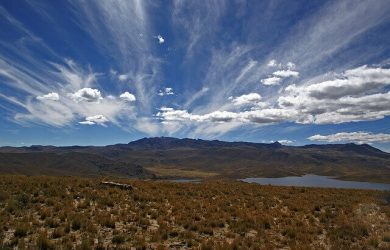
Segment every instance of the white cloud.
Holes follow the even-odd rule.
[[[292,62],[288,62],[286,65],[288,69],[293,69],[297,66]]]
[[[285,67],[288,69],[283,69],[273,72],[272,75],[267,78],[261,80],[260,82],[265,85],[271,86],[274,85],[278,85],[282,82],[283,78],[295,77],[299,77],[299,73],[300,72],[292,70],[297,66],[292,62],[288,62]],[[271,60],[267,65],[267,66],[272,67],[279,66],[277,67],[281,68],[284,66],[282,64],[278,64],[277,65],[276,60]]]
[[[273,59],[269,61],[267,65],[269,67],[276,67],[277,65],[277,63],[275,59]]]
[[[337,79],[316,83],[309,83],[300,86],[290,85],[281,92],[281,95],[273,105],[268,104],[264,105],[254,105],[254,104],[261,104],[261,96],[255,93],[229,98],[236,106],[253,104],[254,106],[248,111],[240,111],[218,110],[202,113],[191,113],[186,110],[178,110],[170,108],[163,108],[158,112],[156,116],[163,121],[197,122],[201,123],[208,122],[227,122],[269,124],[284,122],[291,122],[309,124],[334,124],[354,121],[377,120],[390,115],[390,91],[382,93],[372,93],[373,91],[378,92],[379,90],[386,91],[385,86],[390,86],[390,78],[388,74],[389,69],[383,69],[364,67],[349,70],[341,75],[342,79]],[[332,88],[326,88],[336,85],[338,89],[345,90],[338,92],[336,98],[330,99],[334,94]],[[344,88],[343,85],[350,86],[353,84],[365,87],[351,88]],[[322,95],[313,94],[314,91],[321,91]],[[230,107],[225,105],[225,109]],[[374,86],[372,89],[368,86]],[[330,96],[325,99],[324,96]]]
[[[310,96],[320,99],[327,99],[325,98],[333,99],[343,97],[343,96],[358,95],[372,92],[380,88],[390,84],[390,69],[382,68],[373,68],[366,65],[353,69],[347,70],[336,79],[322,82],[310,85],[306,90]]]
[[[189,98],[184,105],[184,107],[190,106],[190,105],[198,99],[205,95],[208,91],[209,93],[210,88],[206,87],[203,87],[202,89],[198,91]]]
[[[69,3],[74,11],[70,16],[71,20],[75,23],[90,36],[93,40],[98,52],[129,77],[124,81],[131,81],[133,90],[142,111],[148,114],[153,108],[153,96],[158,90],[158,83],[161,79],[162,71],[160,68],[162,63],[161,59],[155,56],[153,43],[155,38],[153,33],[151,20],[155,20],[150,15],[154,4],[150,2],[135,0],[133,1],[73,1]],[[143,33],[143,37],[138,35]],[[149,37],[154,39],[145,39]]]
[[[83,88],[79,90],[72,94],[70,94],[70,96],[74,101],[79,102],[84,102],[82,101],[91,102],[98,102],[102,99],[101,92],[97,89],[87,88]]]
[[[191,59],[194,54],[204,49],[204,42],[210,41],[211,36],[215,35],[217,30],[221,27],[220,22],[225,12],[227,4],[223,1],[192,1],[188,2],[178,1],[173,1],[172,18],[173,23],[177,29],[176,30],[180,32],[180,36],[184,36],[185,40],[184,43],[186,47],[186,51],[185,60]]]
[[[273,72],[272,74],[275,76],[283,78],[293,77],[297,77],[299,76],[299,72],[288,69],[286,70],[281,70]]]
[[[118,74],[118,79],[121,81],[125,81],[130,78],[129,77],[127,74],[120,74],[119,76]]]
[[[289,140],[285,139],[281,139],[283,140],[278,140],[278,142],[284,145],[288,145],[294,143],[294,141]]]
[[[59,94],[54,92],[52,92],[45,95],[39,96],[36,97],[36,98],[41,101],[47,100],[54,101],[58,101],[59,99]]]
[[[85,118],[85,121],[78,122],[81,124],[86,125],[99,125],[106,126],[106,124],[105,123],[109,121],[105,116],[101,115],[96,115],[94,116],[90,116]]]
[[[269,77],[261,80],[261,83],[268,86],[274,85],[278,85],[281,82],[282,78],[277,77],[273,76],[271,77]]]
[[[390,134],[386,134],[382,133],[375,134],[370,132],[366,132],[360,131],[358,132],[343,132],[334,134],[326,135],[321,135],[317,134],[310,137],[308,139],[313,141],[330,142],[353,142],[361,144],[364,143],[389,143],[390,141]]]
[[[141,118],[137,118],[134,122],[134,128],[140,131],[149,135],[158,135],[158,134],[160,131],[160,124],[158,123],[154,120],[148,117],[139,117]]]
[[[362,66],[354,69],[348,70],[338,76],[334,79],[320,82],[310,83],[298,86],[294,84],[287,87],[284,92],[278,99],[278,104],[281,108],[298,110],[302,115],[301,119],[296,122],[325,124],[349,122],[353,121],[376,120],[381,119],[390,114],[390,91],[386,91],[385,87],[390,85],[390,69],[380,68],[374,68],[366,66]]]
[[[136,101],[136,97],[132,94],[126,91],[127,92],[122,93],[119,97],[123,100],[125,101],[132,102]]]
[[[158,39],[159,44],[161,44],[165,42],[165,39],[160,35],[159,34],[156,38]]]
[[[255,105],[261,101],[262,97],[257,93],[250,93],[248,94],[243,95],[236,97],[229,97],[229,100],[231,100],[233,104],[237,106],[248,105]]]
[[[174,95],[173,89],[169,87],[166,88],[162,90],[158,90],[160,91],[157,93],[159,96]]]
[[[177,110],[170,108],[162,107],[155,116],[164,121],[179,121],[210,122],[235,122],[246,123],[253,122],[251,123],[270,124],[285,121],[292,120],[297,114],[296,112],[287,110],[271,108],[266,108],[259,110],[253,110],[240,112],[220,111],[216,111],[200,115],[190,113],[186,110]]]

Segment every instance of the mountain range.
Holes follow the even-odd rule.
[[[331,144],[296,146],[286,146],[277,142],[273,143],[230,142],[214,140],[186,139],[180,139],[168,137],[142,138],[127,144],[119,144],[104,146],[69,146],[63,147],[35,145],[28,147],[0,147],[0,174],[49,175],[106,176],[112,176],[128,178],[228,178],[263,177],[276,177],[309,174],[314,174],[332,176],[343,179],[359,180],[390,183],[390,154],[366,144]]]

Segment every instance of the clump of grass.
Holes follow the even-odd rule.
[[[14,236],[20,238],[25,237],[27,234],[29,230],[29,227],[27,223],[21,223],[23,224],[19,224],[15,229]]]
[[[114,235],[112,239],[112,243],[117,244],[121,244],[125,242],[125,236],[121,234],[117,234],[119,235]]]
[[[0,202],[2,202],[6,201],[9,197],[8,193],[2,190],[0,190]]]
[[[76,231],[80,229],[83,223],[83,220],[81,216],[76,215],[76,216],[73,217],[71,226],[72,230]]]
[[[29,203],[30,199],[29,195],[26,194],[26,193],[23,193],[19,194],[16,198],[16,199],[20,208],[23,209],[27,207]]]
[[[110,214],[101,214],[96,216],[97,221],[101,226],[114,229],[115,227],[115,221],[111,218]]]
[[[40,233],[36,241],[36,246],[41,250],[49,250],[54,249],[54,246],[50,240],[48,239],[47,234],[46,232],[41,232],[43,233]]]
[[[386,242],[390,242],[390,232],[385,232],[383,235],[383,241]]]
[[[53,218],[49,217],[51,218],[47,218],[45,222],[46,225],[51,228],[55,228],[59,226],[59,224],[57,220]]]
[[[54,230],[52,234],[52,238],[54,238],[55,239],[60,238],[65,235],[65,231],[64,228],[60,227],[59,227],[55,229]]]

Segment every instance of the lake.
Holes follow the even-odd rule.
[[[324,176],[313,175],[307,174],[309,175],[299,176],[301,177],[295,176],[276,178],[249,178],[241,179],[241,181],[249,183],[256,183],[265,185],[286,186],[317,187],[338,188],[355,189],[362,189],[385,190],[390,190],[390,184],[376,183],[367,182],[347,181],[335,179],[332,179],[332,177]]]
[[[200,183],[201,181],[201,179],[166,179],[166,181],[181,183]]]

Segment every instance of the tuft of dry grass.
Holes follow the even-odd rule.
[[[378,191],[264,186],[230,181],[210,181],[197,184],[191,183],[176,183],[157,181],[127,181],[123,179],[114,181],[131,184],[134,188],[132,191],[99,185],[101,180],[96,178],[0,176],[0,248],[37,249],[128,249],[132,247],[139,249],[167,249],[178,248],[201,249],[338,249],[361,248],[390,249],[389,225],[390,209],[383,199],[388,193]]]

